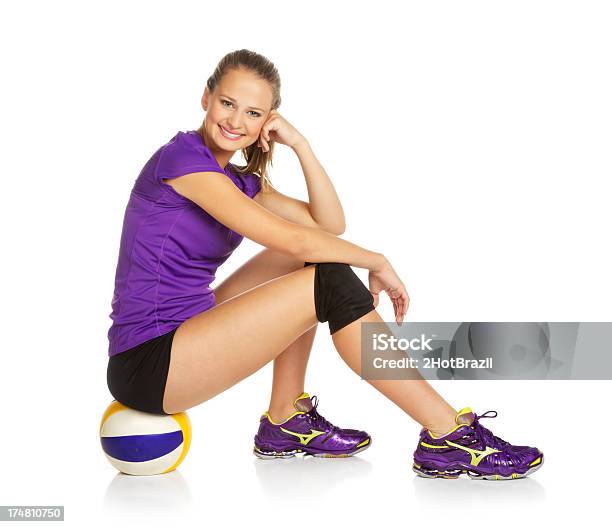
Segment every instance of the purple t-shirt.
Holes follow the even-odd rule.
[[[170,331],[193,316],[215,306],[214,294],[209,286],[214,280],[216,270],[242,241],[244,237],[220,223],[195,203],[181,195],[161,179],[175,178],[193,172],[213,171],[226,174],[245,195],[253,198],[261,188],[259,177],[252,173],[241,175],[230,162],[223,171],[197,131],[180,132],[153,154],[136,180],[125,211],[110,318],[113,322],[108,332],[109,346],[108,356],[113,356]]]

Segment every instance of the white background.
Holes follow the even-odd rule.
[[[320,396],[322,414],[340,426],[366,428],[374,438],[372,447],[358,457],[344,460],[299,459],[277,463],[256,460],[250,453],[259,415],[268,406],[271,366],[189,413],[194,435],[190,453],[177,471],[166,476],[137,478],[118,475],[103,456],[97,435],[100,417],[112,398],[106,387],[108,319],[124,209],[137,174],[153,152],[179,131],[197,128],[204,116],[199,102],[207,78],[224,53],[245,47],[263,54],[276,63],[282,78],[282,114],[305,135],[337,188],[347,216],[345,239],[386,254],[406,284],[412,300],[407,321],[610,321],[610,238],[611,8],[607,2],[576,1],[452,2],[149,2],[4,2],[0,15],[3,78],[0,98],[3,179],[2,318],[0,505],[65,504],[67,524],[81,525],[88,516],[100,524],[167,523],[170,519],[207,524],[297,525],[440,522],[458,518],[508,525],[523,521],[586,520],[585,513],[602,514],[606,503],[609,381],[433,382],[454,408],[497,409],[500,417],[483,423],[508,441],[539,446],[548,458],[543,468],[529,479],[501,482],[424,480],[410,470],[420,426],[352,373],[335,352],[326,325],[319,328],[307,376],[307,390]],[[291,149],[278,145],[271,179],[283,193],[308,199],[299,163]],[[217,274],[217,284],[261,248],[247,239]],[[386,297],[379,310],[385,320],[393,320],[392,306]]]

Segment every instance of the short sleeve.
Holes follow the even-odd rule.
[[[252,199],[261,189],[261,181],[260,177],[253,173],[250,173],[245,176],[246,180],[246,194]]]
[[[157,164],[155,177],[158,182],[162,182],[162,179],[169,179],[178,177],[189,173],[211,171],[226,174],[216,160],[208,148],[203,145],[194,144],[193,139],[184,133],[180,132],[163,147]]]

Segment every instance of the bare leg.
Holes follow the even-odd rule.
[[[367,382],[392,401],[406,413],[433,433],[437,435],[445,434],[456,425],[455,418],[457,411],[447,403],[415,369],[415,378],[410,380],[368,380]],[[353,371],[361,375],[361,334],[360,327],[354,323],[333,334],[332,338],[337,349],[342,358]],[[372,311],[361,319],[361,322],[383,322],[377,311]]]
[[[164,411],[168,413],[178,413],[199,404],[222,392],[259,369],[282,352],[301,335],[317,323],[314,301],[314,267],[310,266],[269,281],[221,303],[183,322],[178,328],[174,336],[163,405]]]
[[[274,361],[273,380],[269,414],[276,423],[283,420],[294,412],[293,402],[304,390],[306,369],[317,328],[316,324],[297,339],[280,355]]]
[[[275,421],[281,421],[294,411],[293,402],[304,390],[305,377],[307,365],[318,325],[317,323],[293,342],[279,355],[274,359],[273,378],[270,403],[268,412]],[[261,284],[299,269],[303,268],[304,262],[270,249],[266,248],[246,262],[214,289],[217,305]]]

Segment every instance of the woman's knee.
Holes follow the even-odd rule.
[[[360,318],[374,309],[373,298],[370,292],[348,264],[332,262],[316,263],[314,287],[315,306],[317,319],[321,322],[329,322],[330,334],[333,334],[354,321]],[[304,266],[314,265],[307,261]]]

